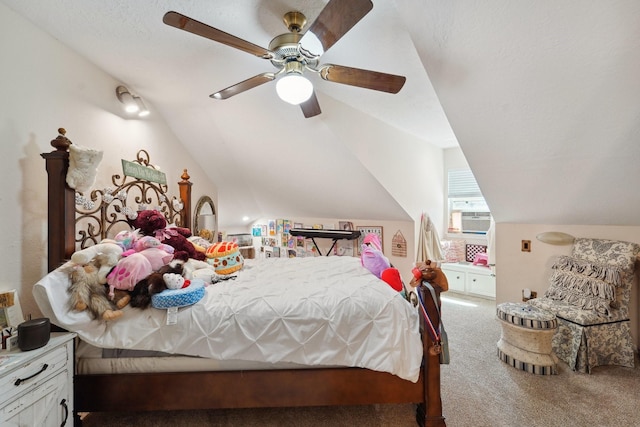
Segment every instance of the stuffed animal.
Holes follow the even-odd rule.
[[[110,287],[109,297],[113,299],[115,289],[132,291],[138,282],[169,263],[173,259],[173,255],[157,246],[151,246],[146,248],[142,245],[137,248],[142,249],[139,253],[134,250],[127,251],[122,254],[127,254],[117,264],[107,276],[107,282]],[[155,238],[149,238],[156,240]]]
[[[180,275],[175,273],[164,273],[162,276],[167,288],[173,290],[185,288],[189,286],[190,280],[186,279]]]
[[[204,239],[208,241],[208,242],[212,242],[214,237],[214,232],[208,229],[203,229],[199,231],[199,237]]]
[[[182,275],[187,279],[200,279],[206,284],[216,283],[222,279],[222,276],[217,274],[213,265],[205,261],[201,261],[193,259],[188,259],[183,265],[184,270]]]
[[[369,246],[371,246],[377,250],[381,252],[383,251],[381,243],[377,234],[373,233],[368,233],[363,239],[363,244]]]
[[[131,293],[131,299],[130,303],[132,307],[144,309],[150,306],[152,296],[163,291],[168,288],[163,276],[168,273],[181,276],[183,272],[183,266],[182,262],[175,262],[162,267],[158,271],[153,272],[143,279],[136,283]]]
[[[83,265],[75,264],[70,268],[70,275],[71,283],[69,287],[70,298],[72,309],[79,311],[88,310],[94,319],[114,320],[122,316],[123,312],[120,309],[124,307],[128,302],[128,296],[123,298],[114,304],[107,298],[105,286],[99,282],[99,268],[91,262]]]
[[[185,261],[190,258],[200,260],[204,260],[205,256],[202,252],[198,252],[193,245],[187,238],[191,236],[191,231],[183,227],[167,227],[167,223],[163,214],[156,210],[144,210],[139,212],[137,218],[129,223],[134,227],[139,230],[143,235],[156,237],[160,242],[171,246],[175,249],[174,258]]]
[[[222,275],[228,275],[242,269],[244,263],[244,259],[236,242],[219,242],[208,247],[206,252],[207,260],[214,268],[216,273]]]
[[[123,251],[131,250],[136,242],[141,236],[139,230],[122,230],[114,237],[114,241],[123,248]]]
[[[72,143],[69,147],[69,166],[66,177],[66,181],[69,187],[81,193],[88,191],[92,187],[95,182],[97,172],[97,168],[103,156],[102,151],[76,145]]]
[[[382,271],[380,278],[384,281],[395,290],[399,292],[403,292],[404,288],[401,276],[398,269],[393,267],[391,267]]]
[[[169,254],[173,254],[175,250],[174,248],[168,245],[161,243],[157,238],[150,236],[143,236],[136,239],[131,246],[130,249],[124,251],[122,256],[127,256],[133,253],[137,252],[141,252],[147,249],[156,248],[154,249],[159,249]]]
[[[448,281],[446,276],[437,263],[427,259],[425,262],[420,262],[416,263],[416,267],[412,270],[413,276],[410,285],[415,288],[420,285],[422,281],[426,281],[434,286],[439,288],[440,292],[444,292],[448,290]]]
[[[192,236],[187,239],[193,244],[193,245],[196,250],[196,251],[201,252],[206,254],[206,249],[213,244],[208,240],[202,237],[196,236]]]
[[[377,277],[380,278],[383,271],[391,267],[390,263],[384,254],[373,245],[363,244],[361,250],[361,264]]]
[[[98,244],[75,252],[71,257],[71,261],[75,264],[82,265],[87,264],[92,261],[98,269],[98,280],[100,284],[107,284],[107,276],[113,267],[117,264],[121,257],[123,252],[123,247],[114,240],[104,239]]]

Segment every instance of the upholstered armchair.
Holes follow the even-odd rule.
[[[636,258],[640,252],[640,246],[634,243],[619,241],[599,239],[577,238],[574,243],[570,256],[562,256],[554,263],[549,286],[543,297],[530,300],[529,303],[537,307],[554,313],[558,321],[558,329],[552,340],[552,346],[555,353],[559,358],[567,363],[572,370],[590,373],[594,367],[604,365],[634,366],[634,347],[630,330],[629,307],[630,292],[635,279],[635,268]]]

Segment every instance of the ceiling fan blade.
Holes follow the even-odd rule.
[[[183,15],[177,12],[171,11],[165,14],[162,21],[166,24],[218,42],[243,51],[265,59],[270,59],[274,56],[271,51],[232,35],[203,23]]]
[[[306,119],[320,114],[321,114],[321,110],[315,93],[313,91],[311,97],[306,101],[300,104],[303,113]]]
[[[226,99],[243,92],[256,87],[263,84],[275,80],[275,73],[263,73],[243,81],[210,95],[211,98],[218,99]]]
[[[331,64],[326,64],[320,68],[319,73],[324,80],[380,91],[382,91],[395,94],[399,92],[406,81],[406,77],[402,76],[367,70]]]
[[[301,39],[299,44],[302,54],[310,58],[317,58],[325,52],[332,46],[358,22],[373,8],[373,3],[369,0],[330,0],[313,23],[309,27]]]

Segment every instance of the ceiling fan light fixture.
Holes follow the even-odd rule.
[[[276,84],[276,91],[279,97],[284,101],[293,105],[298,105],[308,100],[311,96],[313,92],[313,85],[308,79],[297,73],[290,73],[280,78]]]

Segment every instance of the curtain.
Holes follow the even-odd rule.
[[[428,260],[436,261],[440,261],[444,259],[441,248],[440,240],[437,232],[432,222],[427,214],[423,213],[421,216],[421,221],[418,239],[418,247],[416,253],[416,261],[420,262]]]

